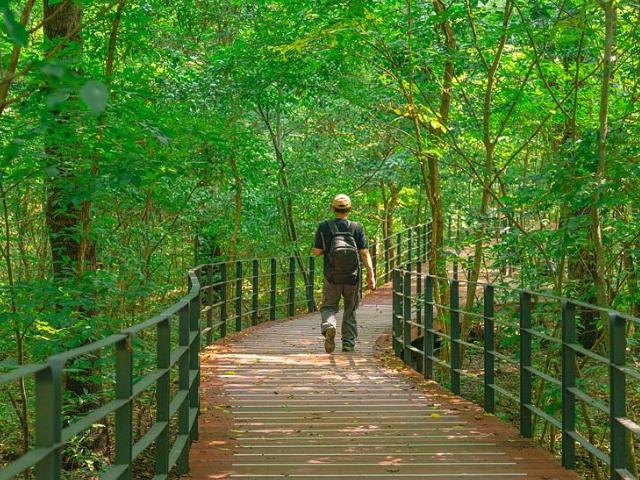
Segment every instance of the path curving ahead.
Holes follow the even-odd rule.
[[[198,480],[213,479],[268,479],[272,478],[337,479],[452,478],[462,476],[484,479],[577,479],[576,475],[561,468],[552,456],[519,437],[516,430],[482,413],[482,409],[447,393],[431,382],[422,382],[382,365],[374,356],[375,343],[390,327],[390,307],[362,306],[358,313],[360,335],[356,352],[325,354],[320,334],[318,314],[305,315],[292,320],[261,325],[237,335],[206,351],[202,358],[202,413],[200,419],[200,437],[191,450],[191,478]]]

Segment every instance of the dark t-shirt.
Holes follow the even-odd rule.
[[[328,264],[328,258],[327,254],[331,244],[332,236],[331,230],[328,222],[335,221],[337,226],[338,231],[346,232],[349,231],[349,225],[351,224],[355,227],[354,232],[354,237],[358,250],[367,249],[368,247],[368,242],[361,225],[357,222],[353,222],[345,219],[335,219],[333,220],[326,220],[319,224],[315,237],[314,247],[324,251],[324,266],[326,271]]]

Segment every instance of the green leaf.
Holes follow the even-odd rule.
[[[89,80],[80,90],[80,97],[94,114],[97,115],[101,114],[106,108],[108,97],[108,89],[104,83],[94,80]]]
[[[21,47],[27,46],[28,42],[28,34],[23,25],[16,20],[14,14],[8,7],[8,2],[2,2],[1,7],[3,18],[3,23],[9,37],[13,43]]]

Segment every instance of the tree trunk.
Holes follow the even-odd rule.
[[[76,142],[78,121],[72,115],[58,110],[53,112],[55,119],[46,140],[45,152],[48,159],[50,175],[47,180],[46,219],[48,227],[54,277],[58,281],[66,281],[75,278],[75,268],[80,257],[80,208],[73,198],[77,193],[77,179],[75,178],[74,165],[78,160],[74,153],[77,148]],[[71,41],[61,51],[62,56],[67,56],[70,64],[77,67],[80,55],[82,10],[80,4],[72,1],[61,3],[44,0],[44,18],[51,17],[44,25],[44,33],[48,41],[48,46],[52,48],[59,42]]]
[[[471,312],[475,301],[475,297],[484,251],[484,239],[487,229],[487,217],[494,174],[494,158],[497,139],[493,139],[491,128],[492,106],[493,95],[496,82],[496,74],[501,61],[507,37],[507,31],[513,11],[513,3],[508,0],[505,4],[503,18],[503,32],[499,40],[496,52],[492,62],[487,72],[487,78],[485,90],[483,112],[483,142],[485,153],[483,189],[479,212],[479,226],[476,230],[476,241],[474,249],[474,260],[468,281],[467,296],[465,304],[465,312]],[[464,314],[461,331],[462,338],[465,340],[470,327],[471,318]]]
[[[235,189],[235,202],[234,222],[232,235],[229,244],[229,260],[235,260],[237,242],[242,216],[242,211],[243,201],[242,197],[243,193],[243,185],[242,178],[239,173],[236,159],[232,156],[230,163],[234,179]]]

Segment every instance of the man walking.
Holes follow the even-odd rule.
[[[332,201],[335,219],[323,221],[317,229],[313,251],[316,256],[324,255],[324,277],[322,306],[320,310],[322,319],[321,331],[325,338],[325,352],[331,353],[335,350],[336,320],[340,299],[344,298],[344,310],[341,335],[342,335],[342,352],[353,352],[357,336],[357,326],[355,312],[359,304],[361,275],[360,261],[364,263],[367,273],[367,285],[370,290],[375,289],[373,265],[364,231],[359,223],[347,220],[352,208],[350,198],[344,194],[338,194]]]

